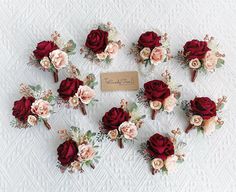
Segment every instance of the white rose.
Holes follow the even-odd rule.
[[[176,155],[170,155],[172,156],[168,156],[167,158],[164,162],[165,166],[168,171],[168,172],[172,172],[175,171],[176,167],[176,165],[178,158]]]
[[[126,122],[128,121],[124,122],[120,125],[118,129],[122,132],[125,138],[131,140],[135,138],[138,134],[138,129],[134,123],[130,122]]]
[[[75,94],[74,96],[69,98],[69,102],[70,106],[75,107],[77,107],[79,104],[79,99]]]
[[[164,164],[163,160],[159,158],[154,158],[156,159],[153,159],[151,163],[152,167],[156,170],[160,170],[164,165]]]
[[[158,110],[162,107],[162,103],[159,101],[151,101],[149,102],[151,109]]]
[[[87,104],[89,104],[91,101],[95,96],[95,91],[88,86],[86,85],[82,86],[79,86],[78,90],[76,94],[80,99],[82,103]]]
[[[43,58],[40,62],[41,66],[45,69],[49,69],[50,65],[51,65],[50,61],[48,57],[43,57]]]
[[[109,136],[111,140],[115,140],[117,138],[118,134],[118,130],[116,129],[112,130],[111,129],[108,133],[108,137]]]
[[[50,60],[51,58],[51,62],[56,69],[60,69],[66,66],[67,64],[68,66],[69,60],[68,62],[68,57],[67,53],[64,53],[66,52],[59,50],[61,49],[58,49],[53,51],[49,54]]]
[[[149,59],[151,53],[151,49],[148,47],[144,47],[140,52],[140,57],[144,60]]]
[[[196,58],[191,60],[190,59],[189,66],[189,67],[193,69],[197,69],[201,67],[201,62]]]
[[[203,127],[204,133],[207,135],[209,135],[215,131],[215,128],[217,123],[218,117],[214,116],[207,120],[204,120]]]
[[[49,118],[50,114],[50,112],[52,109],[52,107],[49,102],[42,99],[38,99],[40,100],[36,100],[31,106],[31,109],[32,113],[33,113],[39,116],[40,117],[45,118]]]
[[[150,56],[150,60],[153,65],[156,65],[162,62],[163,62],[166,57],[167,52],[166,49],[165,49],[161,47],[155,47],[152,51]]]
[[[174,96],[174,94],[171,94],[170,96],[165,99],[163,103],[164,111],[170,112],[173,111],[174,107],[176,106],[177,100]]]
[[[104,52],[100,52],[102,53],[96,54],[96,55],[99,60],[105,60],[107,58],[108,54],[109,53]]]
[[[204,60],[203,58],[203,63],[204,67],[206,70],[211,72],[214,71],[215,67],[216,69],[216,63],[217,65],[218,57],[215,55],[216,54],[210,51],[209,50],[206,54]]]
[[[201,116],[197,115],[193,115],[190,120],[190,124],[194,125],[195,126],[200,126],[202,124],[203,120],[203,118]]]
[[[118,43],[112,42],[108,44],[105,49],[105,53],[106,53],[111,57],[109,58],[114,58],[117,54],[119,49],[119,45],[117,44]]]
[[[27,121],[31,126],[35,126],[37,123],[37,118],[33,115],[29,115]]]

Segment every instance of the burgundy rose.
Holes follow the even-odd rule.
[[[186,55],[187,59],[190,60],[195,59],[195,58],[199,59],[199,60],[204,58],[206,53],[206,52],[210,50],[207,46],[207,42],[206,41],[192,40],[193,41],[188,41],[184,46],[184,55]]]
[[[35,100],[35,98],[31,97],[23,97],[19,100],[14,102],[14,107],[12,109],[12,115],[20,121],[24,123],[26,123],[28,118],[28,116],[32,114],[31,110],[31,106],[32,104]]]
[[[162,45],[160,42],[161,38],[161,36],[158,36],[155,32],[151,31],[149,31],[144,33],[139,37],[138,44],[139,46],[143,48],[144,47],[150,47],[148,48],[153,49],[154,47],[158,47]]]
[[[75,142],[72,140],[68,140],[64,142],[65,143],[60,144],[58,148],[57,147],[58,159],[59,160],[62,166],[67,166],[71,164],[75,159],[76,161],[78,150],[76,142]]]
[[[194,115],[199,115],[204,119],[208,119],[214,116],[216,116],[216,106],[215,102],[210,99],[207,97],[196,97],[195,99],[190,101],[191,107],[191,109]]]
[[[74,96],[76,92],[77,92],[80,85],[83,85],[83,81],[80,80],[75,78],[76,79],[72,78],[66,78],[65,80],[61,81],[61,83],[59,89],[57,90],[59,94],[60,97],[65,100],[69,100],[69,98]]]
[[[96,54],[100,53],[104,51],[108,43],[108,32],[98,29],[94,30],[92,30],[88,35],[86,41],[85,46],[90,49]]]
[[[102,119],[103,125],[105,130],[106,129],[108,131],[116,129],[124,122],[129,120],[130,118],[130,117],[129,113],[125,111],[121,108],[119,108],[113,107],[112,109],[105,113],[105,114]]]
[[[39,60],[43,59],[44,56],[49,57],[49,53],[53,51],[54,50],[59,49],[57,45],[54,42],[50,41],[43,41],[39,43],[38,43],[36,48],[37,49],[33,51],[35,58]]]
[[[158,80],[151,80],[153,81],[146,82],[144,85],[144,95],[147,100],[152,101],[157,101],[164,102],[162,101],[170,95],[170,89],[169,89],[167,84],[162,81]]]
[[[162,160],[166,160],[168,156],[173,155],[174,153],[174,147],[173,143],[169,140],[169,138],[163,136],[157,133],[152,136],[151,136],[147,142],[147,151],[152,158],[161,158]]]

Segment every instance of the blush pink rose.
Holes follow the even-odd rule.
[[[122,133],[126,139],[132,140],[133,139],[137,136],[138,132],[138,128],[137,127],[134,123],[125,121],[125,122],[122,123],[119,127],[119,131],[122,132]]]
[[[81,144],[83,145],[79,145],[78,148],[78,160],[81,161],[85,161],[93,159],[94,155],[95,155],[95,151],[93,147],[91,146],[93,145],[87,144]]]
[[[174,96],[174,94],[171,94],[170,96],[165,99],[163,103],[164,111],[171,112],[172,112],[175,106],[176,106],[177,100]]]
[[[50,112],[52,108],[49,102],[47,101],[45,101],[41,99],[37,100],[32,104],[31,109],[32,113],[38,115],[40,117],[44,118],[48,118],[50,116]]]
[[[114,58],[117,54],[119,49],[119,45],[117,43],[113,42],[109,43],[106,47],[105,52],[111,57],[109,58]]]
[[[164,61],[166,53],[166,50],[164,48],[160,47],[155,47],[152,51],[150,56],[150,60],[153,65],[156,65]]]
[[[82,86],[81,86],[78,88],[77,95],[80,99],[82,103],[87,104],[91,102],[91,101],[95,96],[95,91],[88,86],[86,85]]]
[[[65,52],[58,49],[53,51],[49,54],[49,56],[51,60],[51,62],[56,69],[60,69],[66,66],[66,64],[67,66],[69,62],[68,61],[68,56],[66,52],[65,54]]]
[[[211,72],[214,71],[215,67],[216,69],[216,63],[217,65],[218,58],[213,52],[209,51],[206,53],[204,60],[203,58],[203,63],[204,67],[206,70]]]

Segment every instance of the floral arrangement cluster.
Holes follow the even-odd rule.
[[[39,85],[35,86],[22,84],[20,86],[20,92],[23,97],[19,100],[15,101],[12,110],[12,115],[16,118],[11,123],[12,126],[18,128],[25,128],[37,125],[39,122],[43,122],[45,126],[49,129],[51,129],[51,127],[49,123],[48,124],[48,119],[51,115],[53,112],[53,106],[55,102],[56,97],[54,96],[53,95],[51,90],[42,90],[41,86]]]
[[[101,122],[100,120],[100,132],[98,135],[98,141],[102,141],[104,137],[106,137],[112,141],[117,141],[120,148],[123,148],[123,140],[124,142],[128,141],[132,141],[137,137],[138,133],[138,129],[142,126],[145,115],[140,116],[137,106],[135,103],[128,104],[127,100],[122,99],[119,108],[115,107],[114,107],[104,114],[104,115]]]
[[[218,43],[216,43],[214,38],[207,35],[206,35],[203,41],[200,41],[195,39],[187,42],[184,46],[184,50],[179,52],[179,55],[182,60],[182,64],[186,65],[190,68],[192,77],[191,78],[192,82],[194,82],[196,78],[198,71],[210,72],[214,72],[216,68],[218,68],[224,65],[224,60],[225,54],[220,53],[218,49]]]
[[[157,65],[160,63],[165,62],[171,59],[171,57],[169,45],[169,41],[166,33],[162,36],[161,33],[157,33],[153,31],[148,31],[144,33],[139,37],[138,43],[133,43],[133,45],[130,51],[132,53],[135,55],[135,59],[137,63],[140,63],[146,65],[144,66],[153,65]]]
[[[95,63],[99,63],[103,62],[107,64],[110,64],[115,56],[116,56],[119,50],[120,49],[124,46],[121,41],[117,39],[118,32],[117,31],[115,27],[109,22],[106,24],[102,24],[98,25],[95,29],[91,30],[89,34],[87,36],[86,42],[83,48],[80,49],[81,54],[84,54],[84,57]]]
[[[177,105],[177,102],[181,95],[179,90],[180,86],[181,85],[177,85],[172,81],[170,73],[166,70],[162,75],[164,79],[164,81],[158,80],[153,80],[145,83],[143,88],[140,89],[138,95],[137,93],[138,102],[142,104],[147,107],[150,107],[152,111],[152,115],[151,116],[152,120],[154,120],[158,111],[165,111],[169,113],[173,111],[175,106]]]
[[[79,171],[80,172],[84,172],[83,168],[85,165],[90,167],[94,169],[95,168],[94,163],[98,163],[100,156],[98,156],[98,152],[95,150],[99,147],[95,144],[95,139],[96,133],[91,132],[90,130],[85,133],[82,133],[80,129],[77,127],[72,126],[69,133],[66,129],[64,129],[59,131],[60,138],[65,141],[63,143],[59,145],[57,149],[58,159],[58,166],[63,173],[67,168],[70,173]]]
[[[146,143],[142,143],[141,146],[140,152],[149,163],[150,161],[151,167],[151,171],[153,175],[158,172],[162,172],[161,171],[166,173],[175,171],[177,162],[178,163],[182,163],[184,161],[185,155],[183,152],[183,149],[186,145],[186,143],[181,140],[181,133],[179,129],[175,130],[172,130],[170,134],[168,136],[164,136],[157,133],[151,136]]]
[[[216,129],[221,128],[221,127],[224,123],[218,115],[218,113],[220,113],[223,108],[225,103],[226,103],[227,99],[224,95],[222,98],[219,98],[217,103],[216,103],[209,98],[207,97],[196,97],[188,103],[187,101],[183,101],[182,104],[182,108],[185,112],[187,116],[188,118],[189,116],[189,124],[185,131],[187,134],[192,128],[197,128],[198,131],[208,135],[212,134]]]
[[[69,55],[75,54],[75,51],[76,45],[73,40],[70,40],[66,43],[65,44],[61,38],[59,33],[55,31],[51,36],[52,39],[48,41],[43,41],[38,43],[36,49],[34,50],[32,55],[30,56],[30,60],[29,64],[33,65],[43,70],[44,71],[48,71],[53,73],[55,82],[58,82],[58,70],[59,70],[65,67],[69,64]]]
[[[80,75],[80,73],[78,69],[73,65],[69,65],[69,77],[64,80],[61,81],[60,85],[58,90],[57,90],[59,95],[58,104],[65,104],[68,108],[70,107],[74,107],[72,108],[77,109],[80,107],[83,114],[86,115],[87,113],[85,107],[85,105],[91,105],[98,100],[95,99],[95,93],[94,88],[97,84],[94,74],[90,74],[85,77],[87,78],[83,79],[84,80],[79,79]]]

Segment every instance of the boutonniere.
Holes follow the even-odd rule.
[[[98,163],[99,158],[97,150],[98,146],[95,143],[95,139],[96,133],[91,132],[90,130],[85,133],[81,132],[80,128],[72,126],[69,132],[65,129],[58,131],[61,139],[65,141],[64,142],[58,146],[57,150],[58,158],[58,166],[63,173],[67,168],[68,171],[72,173],[77,171],[82,172],[84,171],[83,167],[85,166],[89,166],[94,169],[95,168],[94,163]]]
[[[150,107],[152,111],[152,115],[151,116],[152,120],[154,120],[156,116],[157,112],[164,111],[168,112],[169,113],[173,111],[175,106],[176,106],[181,94],[179,90],[180,86],[182,85],[176,85],[172,80],[170,73],[166,70],[162,75],[164,79],[164,81],[158,80],[153,80],[145,83],[143,88],[140,89],[137,95],[138,101],[138,103],[140,103],[146,107]]]
[[[129,103],[123,99],[122,101],[121,99],[120,107],[114,107],[104,114],[102,121],[99,122],[100,127],[99,125],[100,132],[97,137],[98,141],[101,141],[106,137],[112,141],[117,141],[120,148],[123,148],[123,140],[124,142],[128,141],[132,141],[137,137],[138,133],[138,129],[142,126],[143,122],[142,118],[145,118],[145,115],[140,116],[137,105],[134,103],[127,104]]]
[[[183,49],[184,50],[179,52],[179,57],[183,66],[186,66],[190,68],[191,74],[191,81],[194,82],[197,76],[198,72],[202,71],[206,73],[209,72],[213,72],[218,68],[224,65],[224,60],[225,54],[220,53],[219,50],[218,43],[216,43],[213,37],[208,37],[210,36],[206,35],[203,41],[200,41],[195,39],[191,41],[189,41],[184,45]]]
[[[118,52],[124,45],[117,37],[118,35],[117,29],[109,22],[106,24],[101,24],[97,26],[92,30],[90,32],[87,36],[87,38],[84,46],[80,50],[81,54],[84,54],[84,57],[95,63],[101,63],[110,64],[115,56],[116,56]]]
[[[175,171],[177,162],[178,163],[182,163],[184,161],[185,155],[182,150],[186,145],[186,143],[182,141],[181,137],[181,133],[179,129],[175,130],[172,130],[171,133],[166,136],[164,136],[158,133],[155,134],[150,137],[147,142],[141,144],[141,148],[139,151],[150,164],[151,166],[151,171],[153,175],[158,172],[163,172],[167,173]]]
[[[170,48],[169,41],[166,33],[162,35],[160,32],[148,31],[140,35],[137,43],[133,43],[132,47],[131,48],[129,53],[134,54],[136,62],[146,67],[152,67],[149,69],[153,70],[153,66],[158,65],[161,63],[166,62],[171,59]]]
[[[56,97],[53,95],[51,90],[42,90],[41,86],[39,85],[36,86],[21,84],[20,88],[20,92],[22,96],[23,97],[19,100],[15,101],[12,110],[12,114],[15,118],[16,119],[11,122],[12,127],[21,128],[25,128],[37,125],[38,123],[43,122],[45,126],[49,129],[51,129],[51,127],[48,121],[49,118],[53,112],[53,106],[55,102]]]
[[[182,105],[182,109],[184,110],[187,117],[189,117],[189,124],[185,131],[187,134],[192,128],[197,128],[198,132],[201,132],[207,135],[209,135],[222,126],[224,122],[222,120],[219,116],[219,114],[223,108],[225,103],[226,103],[227,99],[224,95],[222,98],[219,98],[217,103],[216,103],[207,97],[197,97],[189,102],[187,101],[183,101],[181,105]]]
[[[72,108],[76,109],[80,108],[83,114],[85,115],[87,114],[86,110],[85,105],[93,105],[95,101],[99,101],[95,99],[95,93],[94,88],[97,84],[94,74],[90,74],[86,76],[83,80],[81,79],[80,78],[80,71],[73,65],[69,65],[69,77],[61,81],[59,88],[57,91],[59,95],[58,102],[59,106],[61,104],[65,104],[68,108],[72,107]]]
[[[38,43],[36,48],[33,52],[33,53],[30,57],[30,62],[28,63],[39,68],[43,70],[44,71],[48,71],[53,73],[54,78],[54,82],[58,82],[58,71],[63,68],[67,66],[69,63],[69,55],[75,54],[75,52],[76,44],[72,41],[74,40],[70,40],[66,43],[64,43],[60,36],[59,32],[54,32],[51,36],[51,40],[45,41]]]

